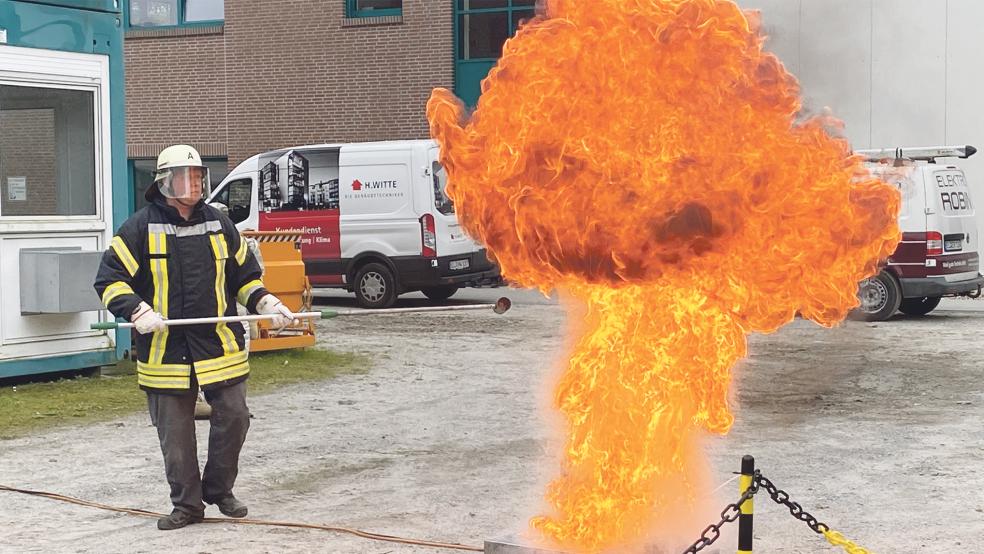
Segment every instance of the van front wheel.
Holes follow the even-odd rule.
[[[449,299],[452,296],[460,289],[456,286],[438,286],[436,287],[429,287],[423,288],[421,292],[428,298],[435,301],[441,301]]]
[[[919,297],[917,298],[908,298],[902,300],[899,310],[903,313],[912,316],[923,316],[928,314],[938,306],[942,297]]]
[[[387,308],[393,305],[397,298],[395,278],[389,268],[379,263],[368,263],[357,272],[354,282],[355,293],[359,304],[363,307],[373,309]]]
[[[899,309],[901,301],[901,292],[899,284],[892,276],[883,271],[876,276],[866,279],[860,283],[858,293],[860,305],[857,311],[858,318],[868,321],[883,321],[888,319]]]

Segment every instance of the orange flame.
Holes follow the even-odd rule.
[[[570,427],[561,474],[546,493],[555,513],[535,518],[531,524],[567,548],[593,552],[641,540],[655,520],[681,510],[679,492],[692,504],[701,484],[693,473],[699,457],[693,445],[700,429],[725,435],[734,421],[727,400],[733,364],[745,355],[747,333],[775,331],[798,313],[824,326],[835,325],[856,305],[857,282],[873,274],[899,241],[897,191],[868,175],[845,141],[828,134],[832,119],[796,120],[801,107],[798,84],[773,54],[765,52],[756,16],[728,0],[550,0],[545,14],[524,25],[505,45],[502,58],[483,83],[481,99],[470,118],[450,91],[435,89],[426,109],[433,136],[438,139],[460,220],[469,233],[486,244],[508,278],[522,285],[565,290],[587,303],[587,324],[555,393],[555,401]]]

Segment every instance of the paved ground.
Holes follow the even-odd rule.
[[[557,444],[554,415],[547,409],[550,384],[562,352],[565,315],[559,304],[526,291],[508,291],[516,307],[505,316],[476,312],[339,319],[320,323],[320,345],[368,354],[373,362],[366,374],[287,388],[249,400],[255,417],[244,452],[238,495],[250,503],[251,517],[345,525],[390,534],[481,545],[483,540],[521,531],[539,507],[543,486],[555,470],[549,453]],[[954,300],[923,320],[899,319],[877,324],[850,322],[830,331],[799,320],[775,335],[752,337],[749,359],[741,364],[736,378],[737,422],[730,436],[706,440],[715,479],[725,483],[745,452],[754,454],[765,473],[820,518],[876,552],[984,552],[984,353],[978,336],[984,324],[984,302]],[[434,551],[323,532],[203,524],[173,533],[158,532],[151,521],[0,492],[0,552],[314,552],[393,553]],[[49,490],[107,503],[162,511],[169,508],[156,436],[144,414],[106,423],[0,442],[0,483]],[[759,499],[756,512],[757,551],[792,553],[833,552],[823,541],[776,506]],[[507,290],[462,291],[454,302],[490,301]],[[734,483],[716,494],[722,506],[734,497]],[[329,295],[328,304],[352,306],[347,296]],[[731,532],[721,540],[721,552],[734,551]],[[401,300],[401,305],[423,305],[420,297]],[[200,440],[205,441],[206,423],[200,423]]]

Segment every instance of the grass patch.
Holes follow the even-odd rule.
[[[25,435],[38,430],[56,426],[111,420],[146,409],[146,396],[137,384],[135,363],[124,361],[116,365],[105,367],[99,376],[62,379],[57,381],[0,386],[0,439],[7,439]],[[367,365],[364,358],[351,354],[341,354],[324,350],[307,349],[250,354],[249,395],[262,394],[284,385],[329,379],[340,375],[364,372]]]
[[[306,349],[250,354],[250,367],[249,390],[251,394],[261,394],[282,386],[303,382],[330,379],[340,375],[365,373],[368,365],[366,358],[353,354],[341,354],[325,350]]]

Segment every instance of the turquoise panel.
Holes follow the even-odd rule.
[[[5,378],[54,372],[69,371],[115,364],[117,359],[113,350],[98,350],[69,355],[6,361],[0,362],[0,378]]]

